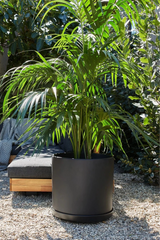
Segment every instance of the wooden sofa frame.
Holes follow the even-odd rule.
[[[10,191],[27,192],[52,192],[52,179],[34,179],[16,178],[10,178]],[[9,164],[10,163],[15,159],[16,155],[11,155],[9,160]]]
[[[10,178],[10,191],[27,192],[52,192],[52,179],[34,179],[16,178]]]

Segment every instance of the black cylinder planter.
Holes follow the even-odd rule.
[[[114,158],[108,158],[104,155],[98,154],[94,154],[91,159],[74,159],[72,154],[57,154],[53,156],[52,161],[52,199],[54,211],[54,215],[59,218],[64,219],[69,221],[80,222],[96,222],[103,221],[109,218],[112,214],[112,203],[113,181]]]

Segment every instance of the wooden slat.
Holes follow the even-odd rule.
[[[52,192],[52,179],[27,179],[15,178],[11,178],[10,181],[10,191],[14,191],[35,192]]]

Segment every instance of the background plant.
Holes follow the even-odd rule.
[[[37,9],[38,1],[28,0],[2,0],[0,3],[0,52],[3,52],[3,47],[8,47],[8,56],[9,56],[7,68],[17,67],[23,63],[28,60],[38,60],[38,56],[35,51],[43,51],[43,55],[46,57],[53,56],[57,56],[57,51],[55,50],[53,51],[51,47],[55,42],[52,38],[52,34],[56,33],[59,34],[63,31],[64,25],[74,17],[69,13],[65,7],[60,7],[55,10],[57,11],[50,11],[42,23],[43,12],[36,18],[38,11],[45,5],[43,0]],[[0,106],[2,106],[2,102],[4,98],[5,94],[4,88],[1,85],[0,94]],[[75,23],[65,30],[70,32],[73,27],[77,24]],[[0,107],[0,119],[2,116],[2,107]]]
[[[160,84],[159,80],[160,78],[159,74],[160,70],[159,66],[159,62],[160,54],[159,56],[160,44],[160,22],[157,14],[155,10],[155,5],[152,5],[148,14],[147,14],[139,7],[141,13],[141,17],[136,28],[136,32],[132,36],[132,41],[131,48],[127,49],[133,54],[132,56],[137,63],[145,70],[145,80],[139,84],[134,82],[135,83],[129,83],[129,87],[132,91],[132,93],[128,94],[126,89],[125,91],[131,100],[135,101],[134,102],[129,112],[133,114],[133,109],[137,109],[137,113],[141,112],[140,117],[134,112],[137,123],[142,125],[151,132],[155,134],[157,141],[159,141],[160,111]],[[137,145],[130,134],[129,140],[131,148],[127,148],[130,153],[130,159],[129,161],[124,158],[121,159],[120,164],[124,167],[126,171],[132,171],[138,174],[142,174],[145,181],[151,184],[159,184],[159,146],[153,146],[152,148],[148,149],[149,153],[148,155],[140,148],[137,149]],[[128,128],[124,130],[128,132]],[[120,96],[118,101],[121,101]],[[142,72],[144,74],[143,69]]]
[[[14,66],[18,66],[29,59],[36,59],[37,55],[35,54],[35,50],[39,51],[50,48],[53,43],[52,34],[57,33],[61,33],[65,24],[71,20],[72,16],[66,10],[63,6],[56,9],[56,11],[50,11],[46,18],[42,21],[41,21],[44,14],[43,12],[36,18],[38,11],[45,5],[43,0],[37,9],[36,9],[38,1],[28,0],[17,0],[19,1],[11,0],[7,1],[3,0],[0,3],[0,50],[3,51],[3,46],[9,47],[8,55],[10,55],[8,69]],[[49,50],[44,52],[45,56],[49,55]],[[23,55],[19,53],[24,52]]]

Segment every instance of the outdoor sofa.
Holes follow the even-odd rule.
[[[66,137],[61,137],[61,141],[57,144],[53,144],[51,143],[48,148],[46,147],[43,148],[40,153],[35,153],[33,156],[34,146],[28,146],[28,145],[22,148],[13,160],[8,166],[7,171],[8,169],[8,176],[10,179],[10,191],[34,192],[52,192],[51,169],[52,155],[56,153],[60,153],[73,151],[72,150],[72,148],[70,140]]]
[[[34,192],[51,192],[52,190],[51,171],[51,167],[52,155],[55,153],[65,152],[61,149],[59,145],[50,145],[48,149],[46,148],[43,149],[40,154],[36,154],[32,155],[33,153],[34,148],[29,146],[24,147],[26,148],[21,149],[17,156],[14,159],[8,166],[7,171],[8,169],[8,176],[10,179],[10,191]]]
[[[25,137],[28,138],[29,134],[28,132],[23,138],[20,138],[21,141],[17,140],[20,136],[26,129],[29,124],[26,118],[24,122],[17,126],[16,125],[15,119],[8,119],[3,123],[3,127],[0,133],[1,140],[1,150],[4,145],[4,152],[7,157],[6,162],[4,162],[4,153],[0,158],[0,164],[1,170],[5,170],[7,167],[8,175],[10,179],[10,191],[35,192],[52,192],[51,169],[52,155],[55,153],[59,153],[68,152],[72,151],[72,146],[70,141],[67,135],[65,138],[62,136],[58,144],[57,142],[54,143],[50,143],[49,147],[44,147],[40,153],[34,153],[33,139],[31,137],[25,144],[19,145],[23,140],[24,142]],[[10,148],[5,144],[10,143]]]

